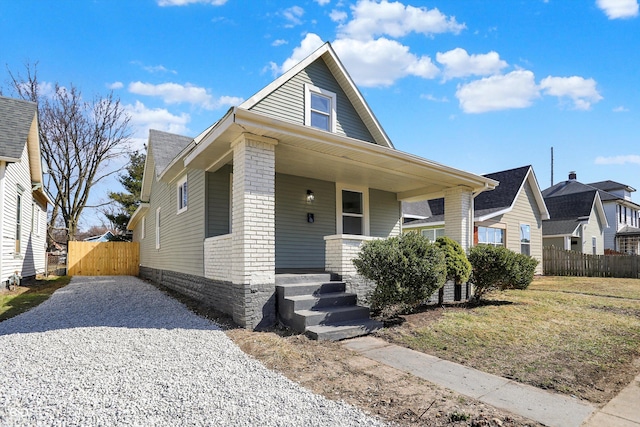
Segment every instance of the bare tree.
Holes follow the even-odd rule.
[[[20,98],[38,103],[39,129],[43,160],[47,167],[48,173],[45,185],[54,202],[53,210],[49,226],[53,227],[58,217],[62,217],[71,240],[76,234],[79,220],[84,209],[90,207],[88,203],[91,187],[120,170],[109,168],[110,163],[130,151],[130,118],[118,98],[111,93],[105,96],[96,96],[90,101],[85,101],[80,90],[72,84],[68,88],[55,83],[47,92],[39,82],[37,74],[37,65],[25,64],[26,76],[16,75],[9,71],[11,88]]]

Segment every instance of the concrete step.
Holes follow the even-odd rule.
[[[318,273],[302,274],[292,273],[290,274],[276,274],[275,279],[276,285],[295,284],[307,283],[328,282],[336,280],[340,280],[339,276],[332,273]]]
[[[310,310],[321,309],[326,307],[347,306],[355,306],[357,302],[357,298],[356,294],[341,292],[335,292],[331,293],[325,293],[313,295],[300,295],[285,297],[278,300],[280,316],[286,319],[290,319],[295,311],[300,310]]]
[[[348,306],[344,307],[328,307],[317,310],[299,310],[295,311],[292,317],[290,326],[295,330],[299,332],[305,332],[308,327],[318,325],[333,324],[358,320],[363,321],[369,319],[369,308],[360,306]]]
[[[362,321],[344,322],[336,324],[311,326],[307,327],[305,334],[311,339],[320,340],[335,341],[362,336],[367,335],[382,328],[383,326],[382,322],[370,319],[366,319]]]
[[[276,285],[276,292],[278,296],[283,298],[286,297],[304,295],[311,295],[327,293],[344,292],[346,288],[345,282],[333,281],[326,281],[324,282],[294,283],[288,284],[282,284]]]

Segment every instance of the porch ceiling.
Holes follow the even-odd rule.
[[[185,158],[185,166],[213,171],[232,161],[231,142],[244,133],[248,133],[278,140],[275,150],[276,156],[276,172],[304,177],[367,187],[397,193],[399,200],[416,200],[442,197],[445,189],[458,186],[465,186],[477,191],[494,188],[498,183],[493,180],[449,167],[412,155],[392,149],[315,129],[286,122],[238,108],[231,110],[199,143]]]

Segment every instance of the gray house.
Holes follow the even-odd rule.
[[[594,255],[602,255],[605,249],[604,240],[605,230],[609,227],[601,196],[603,192],[594,187],[578,182],[573,171],[567,180],[546,189],[542,192],[551,217],[552,218],[543,222],[543,238],[544,246],[554,246],[558,248]]]
[[[277,320],[308,333],[314,326],[349,324],[348,312],[355,311],[368,317],[368,308],[338,306],[337,298],[353,306],[356,296],[363,297],[369,286],[356,275],[351,261],[364,241],[396,235],[402,231],[400,201],[445,197],[447,234],[468,248],[472,241],[472,195],[495,186],[495,181],[396,150],[329,44],[327,43],[239,106],[229,109],[223,117],[194,139],[151,130],[141,195],[142,203],[128,225],[141,245],[141,275],[193,296],[232,316],[236,323],[249,329],[273,325]],[[343,279],[336,287],[328,279]],[[318,295],[328,290],[332,298]],[[307,282],[322,282],[317,288]],[[323,272],[324,276],[306,276]]]
[[[36,103],[4,97],[0,97],[0,273],[0,282],[6,283],[10,275],[16,273],[23,278],[32,277],[45,271],[47,211],[50,200],[44,191]]]

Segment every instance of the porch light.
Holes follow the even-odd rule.
[[[313,191],[307,189],[306,196],[307,203],[311,203],[314,201],[315,197]]]

